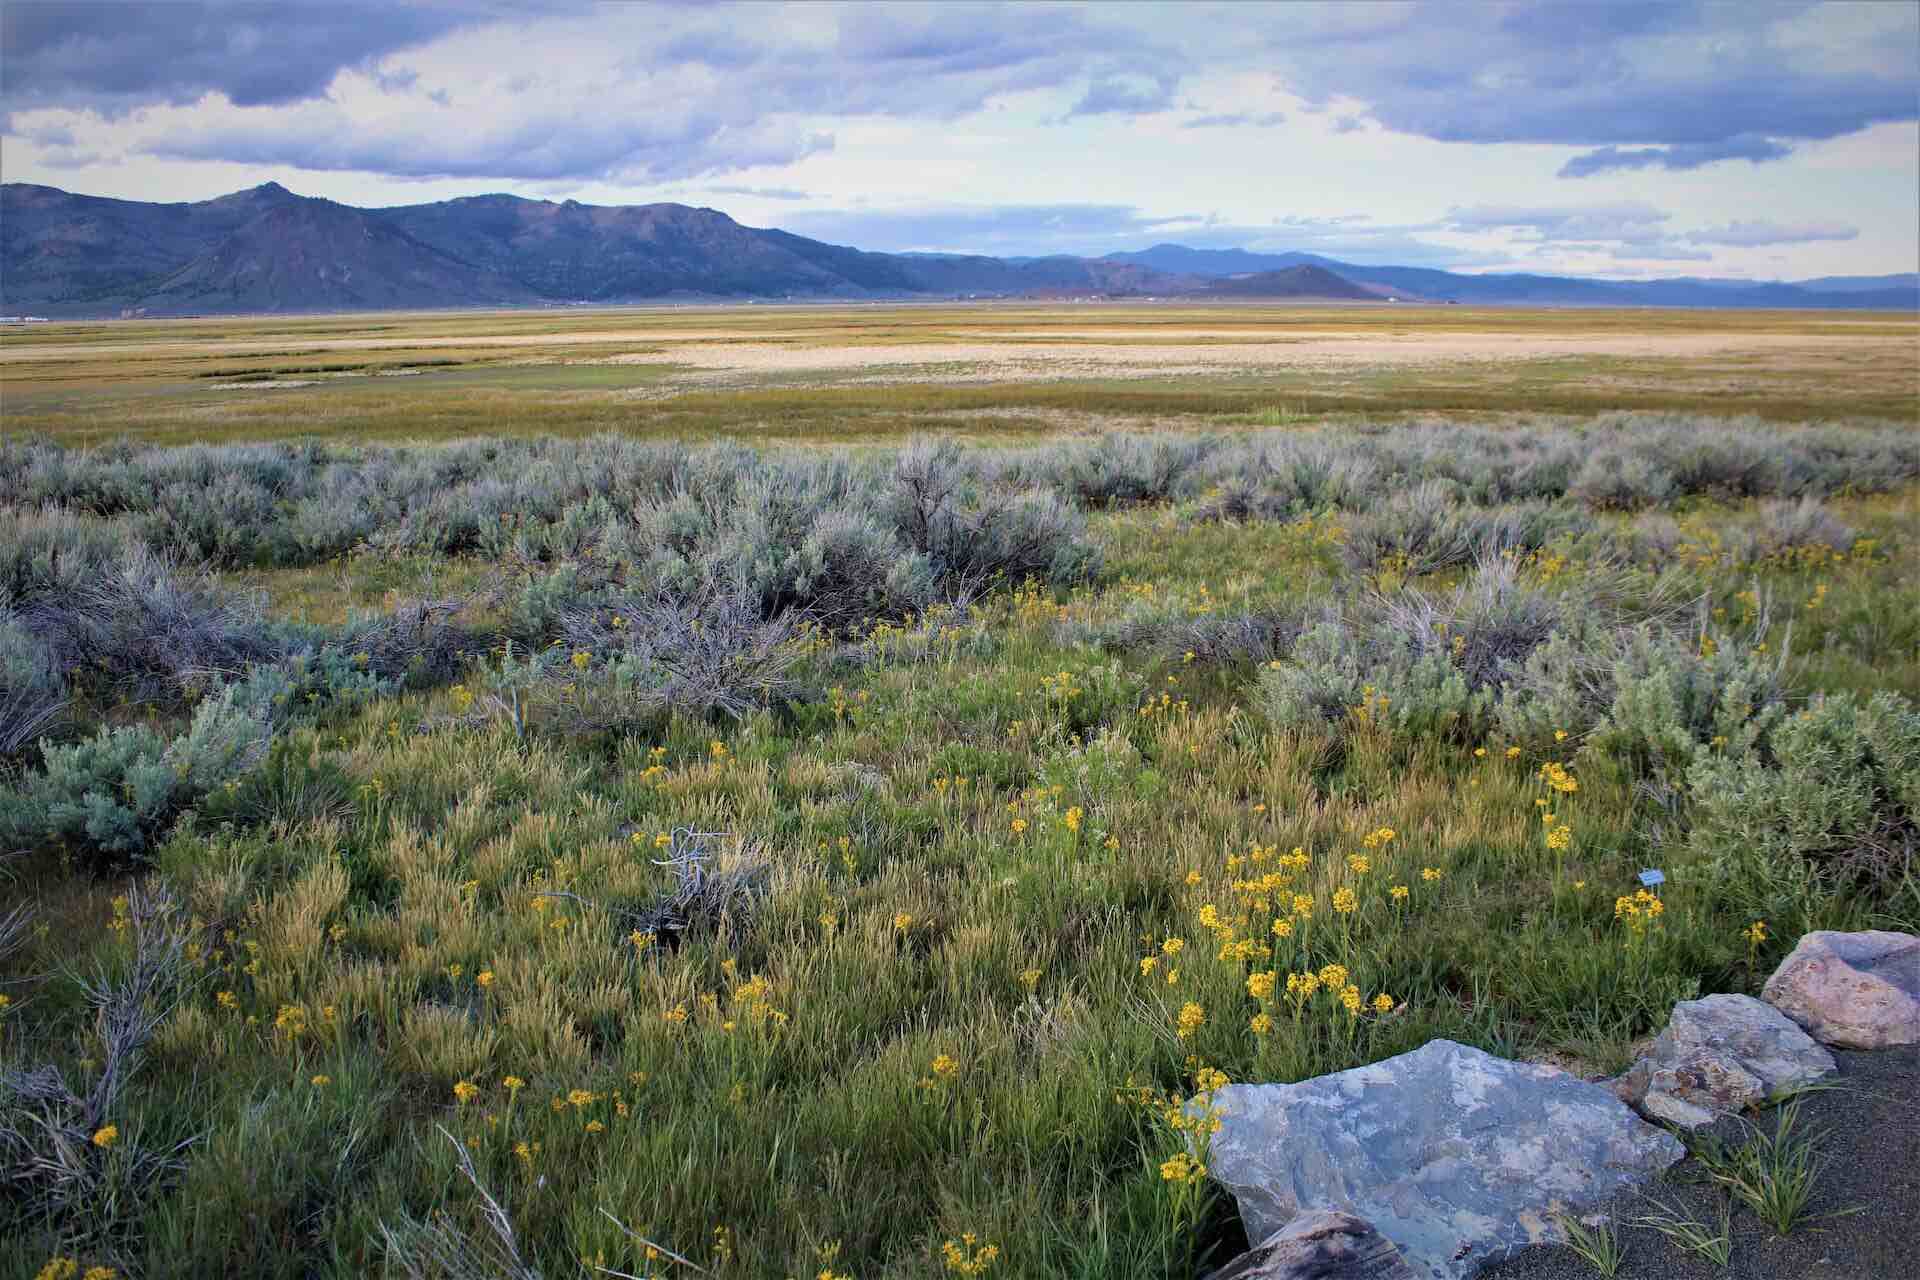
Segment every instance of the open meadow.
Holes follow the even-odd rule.
[[[1806,930],[1920,927],[1920,322],[1911,315],[1066,304],[392,314],[37,325],[0,334],[0,1232],[0,1280],[106,1267],[129,1277],[1197,1277],[1247,1245],[1187,1105],[1228,1081],[1297,1081],[1448,1039],[1597,1078],[1621,1071],[1682,998],[1755,990]]]

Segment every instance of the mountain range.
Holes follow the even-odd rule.
[[[745,299],[851,299],[1080,296],[1403,301],[1509,304],[1913,309],[1920,304],[1920,276],[1831,277],[1794,284],[1692,279],[1622,282],[1539,275],[1466,275],[1427,268],[1358,265],[1310,254],[1194,249],[1172,244],[1096,257],[999,258],[975,255],[875,253],[740,224],[720,211],[675,204],[600,206],[488,195],[401,207],[365,209],[296,194],[273,182],[200,203],[151,203],[81,195],[46,186],[0,183],[0,310],[56,316],[289,312]]]

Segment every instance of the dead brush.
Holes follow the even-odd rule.
[[[402,1213],[392,1224],[382,1221],[378,1228],[389,1268],[410,1280],[540,1280],[540,1271],[524,1260],[509,1210],[484,1185],[465,1146],[442,1126],[435,1128],[452,1146],[460,1172],[479,1198],[479,1216],[487,1229],[483,1232],[465,1231],[442,1209],[422,1218]]]
[[[696,933],[716,934],[731,945],[742,936],[771,887],[771,864],[763,845],[735,840],[724,863],[717,857],[712,843],[732,839],[729,833],[701,832],[683,826],[672,831],[663,858],[653,859],[654,865],[672,870],[675,880],[674,886],[646,905],[612,904],[608,912],[618,923],[622,943],[646,939],[648,944],[671,945],[683,936]],[[565,898],[593,910],[602,905],[567,891],[535,894],[544,898]]]
[[[770,888],[771,865],[763,845],[733,839],[724,860],[716,855],[716,843],[732,839],[727,833],[702,832],[681,826],[673,831],[664,857],[653,860],[655,865],[672,870],[675,880],[673,887],[646,906],[615,911],[624,930],[668,943],[692,933],[711,933],[735,943],[750,923]]]
[[[585,672],[558,665],[549,677],[573,683],[598,672],[594,695],[554,707],[556,718],[571,729],[593,731],[644,722],[672,712],[697,717],[718,715],[737,720],[794,692],[788,673],[802,655],[793,644],[804,617],[791,609],[767,619],[744,591],[712,587],[691,598],[663,594],[614,600],[603,609],[567,611],[560,619],[561,644],[572,654],[587,654]]]
[[[163,884],[128,891],[121,919],[131,941],[131,958],[123,976],[74,976],[94,1014],[98,1075],[82,1093],[54,1065],[0,1070],[0,1207],[19,1224],[42,1224],[63,1241],[111,1241],[135,1231],[143,1202],[159,1183],[183,1167],[183,1154],[195,1139],[190,1138],[164,1149],[147,1148],[136,1133],[122,1133],[116,1123],[124,1090],[139,1069],[146,1045],[190,986],[185,958],[187,932],[179,899]]]

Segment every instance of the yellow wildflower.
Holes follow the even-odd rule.
[[[455,1083],[453,1090],[458,1103],[463,1105],[473,1100],[480,1093],[480,1089],[473,1083],[464,1080]]]
[[[92,1144],[102,1149],[107,1149],[113,1146],[118,1139],[120,1134],[117,1125],[109,1124],[95,1131],[91,1139]]]
[[[1177,1034],[1180,1039],[1187,1039],[1205,1023],[1205,1012],[1202,1006],[1193,1002],[1187,1002],[1180,1010],[1177,1019]]]
[[[1160,1168],[1162,1178],[1167,1181],[1181,1183],[1195,1180],[1204,1175],[1204,1166],[1182,1151],[1163,1163]]]

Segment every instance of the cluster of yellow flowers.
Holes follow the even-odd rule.
[[[1665,909],[1664,904],[1658,896],[1644,888],[1629,896],[1620,896],[1616,898],[1614,910],[1615,917],[1626,925],[1634,938],[1642,935],[1649,926],[1657,924]]]
[[[1189,701],[1184,698],[1176,700],[1169,694],[1163,692],[1157,700],[1149,697],[1137,711],[1138,716],[1153,718],[1185,717],[1191,714],[1192,709]]]
[[[1176,1030],[1178,1037],[1183,1040],[1190,1038],[1205,1023],[1206,1017],[1204,1007],[1197,1003],[1189,1001],[1184,1004],[1177,1015]]]
[[[1579,790],[1579,783],[1560,763],[1548,761],[1539,767],[1538,776],[1549,788],[1563,794],[1571,794]]]
[[[36,1274],[35,1280],[116,1280],[118,1272],[114,1269],[103,1265],[89,1267],[82,1271],[82,1265],[78,1259],[65,1256],[52,1256]]]
[[[1000,1250],[997,1245],[981,1243],[974,1232],[964,1232],[958,1241],[950,1239],[944,1243],[942,1251],[947,1270],[963,1276],[977,1276],[985,1273],[1000,1256]]]
[[[1168,1182],[1184,1183],[1201,1179],[1207,1174],[1206,1165],[1183,1151],[1176,1154],[1161,1164],[1160,1169],[1161,1177]]]

